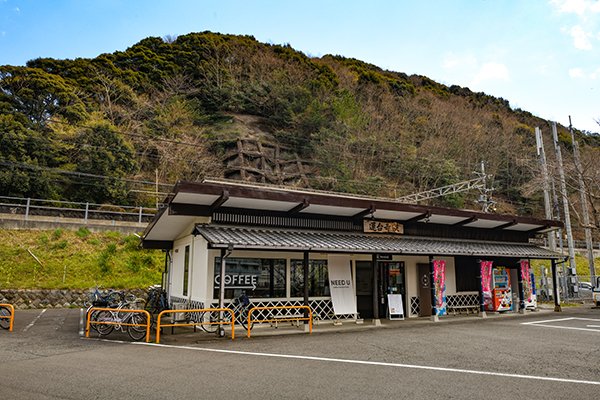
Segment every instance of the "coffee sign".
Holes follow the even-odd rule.
[[[400,234],[404,234],[404,229],[403,225],[397,222],[389,221],[364,220],[364,233],[385,233]]]

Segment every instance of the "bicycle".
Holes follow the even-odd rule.
[[[88,299],[85,300],[83,305],[86,307],[86,316],[90,313],[92,308],[97,307],[107,307],[114,308],[118,307],[122,296],[122,292],[116,292],[112,290],[106,290],[101,292],[97,286],[95,289],[88,294]],[[90,316],[90,321],[97,321],[99,311],[95,310]],[[95,324],[91,324],[91,328],[97,331]]]
[[[231,309],[235,318],[236,323],[239,323],[247,332],[248,328],[248,312],[252,307],[249,297],[243,292],[240,296],[232,300],[227,307]],[[215,333],[218,326],[220,328],[219,333],[220,336],[224,336],[224,331],[222,326],[218,323],[221,312],[213,311],[211,312],[206,312],[202,313],[204,318],[208,318],[209,324],[203,324],[202,327],[205,331]],[[226,323],[231,321],[231,314],[227,312],[222,312],[223,317],[222,321]],[[254,326],[253,322],[250,329]]]
[[[96,321],[101,323],[96,325],[96,330],[100,336],[107,336],[114,330],[119,330],[128,334],[130,338],[136,341],[143,340],[146,336],[146,330],[145,326],[148,322],[145,314],[139,313],[122,312],[121,310],[128,309],[133,305],[133,309],[139,309],[137,306],[141,300],[129,295],[114,311],[104,310],[99,310],[96,315]]]
[[[10,322],[11,312],[9,308],[8,307],[0,306],[0,328],[8,330],[10,327]]]

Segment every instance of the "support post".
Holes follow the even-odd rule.
[[[373,285],[373,299],[372,297],[373,305],[373,324],[377,326],[381,325],[380,317],[379,312],[379,294],[378,290],[379,284],[379,273],[377,259],[377,255],[372,253],[372,261],[373,277],[372,281]]]
[[[221,256],[220,273],[219,296],[219,308],[222,309],[224,308],[225,282],[226,268],[226,249],[221,249]],[[219,311],[219,322],[223,321],[223,311]]]
[[[308,284],[309,274],[309,252],[305,250],[303,260],[303,271],[304,283],[303,281],[304,305],[309,307],[309,288]],[[306,309],[304,312],[304,317],[308,319],[308,312]],[[306,324],[309,322],[306,319],[304,322]]]
[[[558,280],[557,273],[556,260],[552,259],[551,261],[551,265],[553,284],[553,294],[555,306],[554,311],[557,312],[561,312],[560,300],[558,288]]]
[[[435,284],[434,277],[434,261],[433,256],[429,256],[429,272],[430,276],[431,296],[431,312],[432,318],[431,316],[432,321],[437,322],[439,321],[439,317],[437,316],[436,307]]]
[[[31,199],[29,198],[27,198],[26,207],[25,216],[25,220],[28,220],[29,214],[30,205]]]
[[[519,308],[518,312],[522,314],[526,313],[525,312],[525,308],[524,289],[522,271],[522,265],[521,261],[519,261],[518,274],[518,279],[519,301]]]
[[[142,221],[143,211],[143,207],[141,206],[140,205],[139,212],[139,217],[138,221],[141,225]]]
[[[89,202],[86,202],[85,209],[85,211],[84,220],[87,225],[89,214]]]

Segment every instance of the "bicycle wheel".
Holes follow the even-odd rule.
[[[242,310],[238,315],[236,318],[236,322],[237,320],[247,332],[248,328],[248,313],[249,307],[248,309]],[[251,330],[254,326],[254,322],[252,322],[251,326],[250,324],[250,328]]]
[[[0,306],[0,317],[0,328],[8,330],[10,326],[10,320],[9,318],[5,318],[3,317],[8,317],[12,316],[10,310],[6,307],[2,306],[1,308]]]
[[[202,313],[201,318],[202,325],[201,326],[204,331],[208,333],[215,333],[220,325],[218,324],[219,316],[219,312],[213,312],[206,312]],[[224,313],[224,317],[227,317],[227,313]]]
[[[110,322],[114,321],[114,318],[112,312],[103,310],[96,313],[96,322]],[[96,324],[96,330],[100,336],[106,336],[111,333],[114,329],[114,325],[110,324]]]
[[[146,336],[146,332],[147,316],[144,314],[132,314],[128,322],[132,324],[138,324],[141,326],[128,326],[127,333],[133,340],[138,341],[143,340]]]

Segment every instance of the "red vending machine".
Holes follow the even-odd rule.
[[[497,311],[499,312],[512,310],[512,292],[510,278],[510,271],[504,267],[494,267],[492,275],[492,297],[493,311]]]

